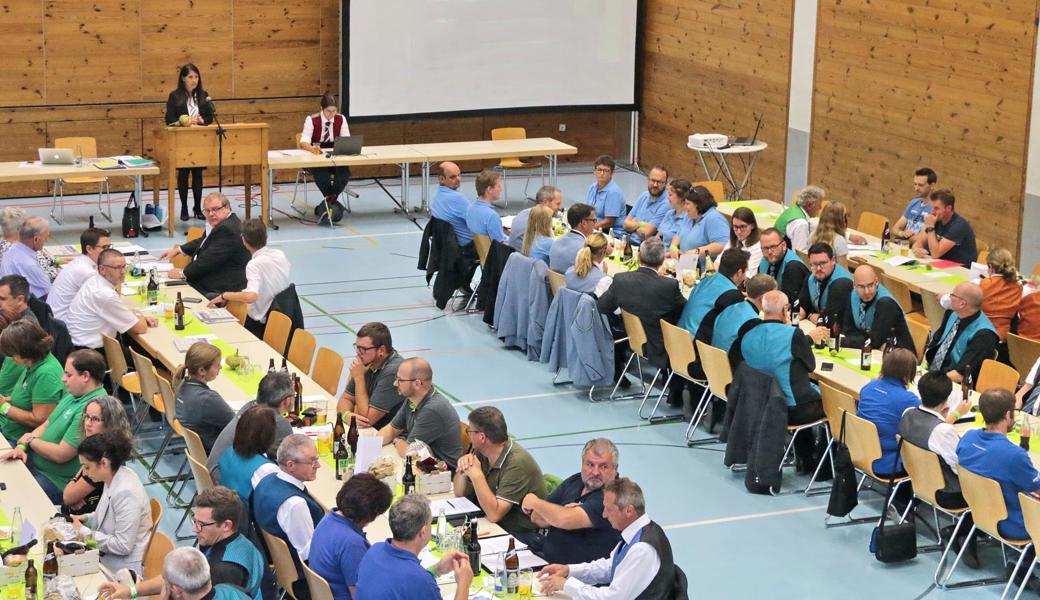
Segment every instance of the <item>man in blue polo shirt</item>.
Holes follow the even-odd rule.
[[[475,184],[477,197],[470,205],[466,214],[466,225],[471,233],[487,236],[493,240],[506,243],[507,239],[503,229],[501,218],[491,204],[498,199],[502,191],[501,174],[488,170],[484,170],[477,176]]]
[[[435,218],[448,222],[452,227],[456,235],[460,248],[466,246],[472,242],[472,236],[466,222],[466,216],[470,203],[468,199],[458,190],[461,184],[461,173],[458,165],[452,162],[444,162],[439,165],[441,171],[438,179],[439,185],[435,195],[430,204],[431,215]]]
[[[671,208],[667,200],[666,189],[668,181],[668,172],[666,168],[658,165],[651,168],[649,172],[647,181],[648,189],[638,197],[632,211],[624,220],[623,226],[625,231],[630,233],[630,239],[632,243],[637,244],[643,240],[657,233],[659,225],[666,214]]]
[[[932,211],[929,197],[937,182],[937,174],[931,168],[925,167],[915,170],[913,181],[915,196],[908,204],[905,210],[892,228],[892,234],[895,239],[908,239],[912,244],[924,226],[924,216]]]
[[[588,189],[585,203],[591,205],[600,219],[596,224],[596,228],[602,230],[606,233],[620,236],[624,234],[624,223],[627,210],[624,194],[619,185],[612,180],[616,164],[613,158],[607,155],[600,155],[594,163],[594,173],[596,181]]]
[[[428,569],[422,568],[418,555],[427,545],[432,536],[431,525],[432,515],[428,499],[419,495],[406,495],[390,508],[388,517],[390,529],[393,537],[373,545],[364,556],[358,569],[356,600],[440,600],[442,596],[435,578],[450,572],[454,572],[456,587],[454,600],[468,600],[473,573],[467,556],[457,551],[448,552],[434,565]]]

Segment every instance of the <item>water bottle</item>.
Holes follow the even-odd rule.
[[[76,167],[81,167],[83,158],[82,155],[82,150],[80,145],[76,145],[74,161]]]
[[[20,508],[16,506],[11,517],[11,544],[16,546],[21,544],[21,535],[23,527],[23,520]]]

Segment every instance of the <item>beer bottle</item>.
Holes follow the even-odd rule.
[[[46,588],[48,583],[58,576],[58,561],[57,556],[54,550],[54,541],[48,541],[47,544],[45,557],[43,565],[43,575],[44,587]]]
[[[344,427],[343,422],[342,414],[337,412],[337,416],[333,432],[334,440],[338,441],[345,436],[346,431]]]
[[[819,317],[817,322],[817,326],[821,327],[828,328],[828,317],[826,313],[821,313]],[[821,339],[815,343],[815,349],[821,350],[826,347],[826,343],[824,339]]]
[[[481,566],[481,549],[478,538],[478,525],[475,519],[470,525],[468,539],[466,546],[466,552],[469,559],[474,576],[480,575]]]
[[[505,558],[506,580],[506,588],[507,594],[517,594],[519,571],[519,558],[515,548],[515,538],[511,537],[510,538]]]
[[[830,328],[831,332],[829,344],[831,353],[836,353],[840,351],[841,345],[840,319],[833,314],[829,319]]]
[[[39,574],[34,564],[34,560],[29,558],[25,574],[25,596],[26,600],[34,600],[37,598]]]
[[[94,229],[95,227],[94,216],[90,214],[88,221],[88,229]]]
[[[175,330],[184,330],[185,326],[184,316],[185,318],[185,308],[182,297],[181,292],[177,292],[176,300],[174,309],[175,319]]]
[[[710,254],[705,256],[705,269],[704,273],[705,277],[714,274],[716,270],[714,263]]]
[[[297,376],[293,381],[294,395],[293,410],[298,416],[302,416],[304,411],[303,405],[302,384]]]
[[[345,440],[343,436],[334,437],[335,441],[335,450],[334,454],[335,468],[335,475],[337,480],[342,480],[350,467],[350,459]]]
[[[158,304],[159,289],[158,278],[156,270],[152,269],[149,274],[149,278],[146,287],[147,299],[149,306],[154,306]]]
[[[624,236],[623,243],[624,248],[623,251],[623,259],[627,260],[633,258],[633,251],[630,237],[629,233]]]
[[[881,252],[887,252],[889,245],[889,240],[891,236],[891,231],[889,222],[886,219],[884,226],[881,241],[881,246],[880,248]]]
[[[1029,452],[1030,446],[1031,428],[1027,417],[1023,416],[1023,420],[1020,435],[1020,447]]]
[[[402,479],[403,494],[406,495],[411,494],[415,492],[416,481],[412,465],[412,458],[409,454],[406,458],[405,470]]]
[[[871,341],[869,335],[865,339],[861,350],[860,365],[861,370],[865,371],[869,371],[871,367],[872,352]]]
[[[350,424],[347,433],[346,439],[352,456],[356,456],[359,436],[359,433],[356,420],[356,415],[352,414],[350,420]]]
[[[275,360],[276,359],[272,358],[269,361],[269,366],[268,373],[272,373],[275,372]]]
[[[281,366],[280,370],[283,372],[288,373],[289,371],[287,364],[287,358],[283,355],[281,362]]]
[[[969,402],[970,398],[971,378],[970,372],[968,375],[963,378],[961,383],[962,401],[965,402]]]
[[[791,315],[790,320],[792,325],[796,327],[799,325],[800,319],[800,311],[799,302],[796,298],[791,305]]]

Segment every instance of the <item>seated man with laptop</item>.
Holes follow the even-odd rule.
[[[361,136],[350,137],[349,130],[344,115],[338,114],[336,98],[331,94],[326,94],[320,99],[321,112],[306,117],[300,139],[300,148],[316,152],[323,150],[331,150],[333,154],[358,154],[360,150]],[[336,200],[349,183],[350,169],[346,166],[307,168],[314,179],[316,185],[326,201],[316,206],[315,213],[319,220],[328,219],[330,213],[333,221],[339,221],[343,214],[343,207]],[[357,146],[353,151],[345,146]]]

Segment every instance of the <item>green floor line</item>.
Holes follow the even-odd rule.
[[[472,412],[474,409],[466,403],[440,386],[435,384],[434,388],[442,394],[449,398],[453,403],[464,408],[469,411]]]
[[[356,335],[357,331],[335,316],[330,314],[321,307],[308,299],[307,296],[301,295],[300,298],[302,300],[319,312],[324,316],[329,318],[333,321],[341,326],[349,332]]]
[[[307,296],[315,296],[334,295],[380,291],[386,291],[419,288],[426,288],[426,285],[414,285],[410,286],[366,289],[355,290],[337,291],[324,292],[308,293]]]

